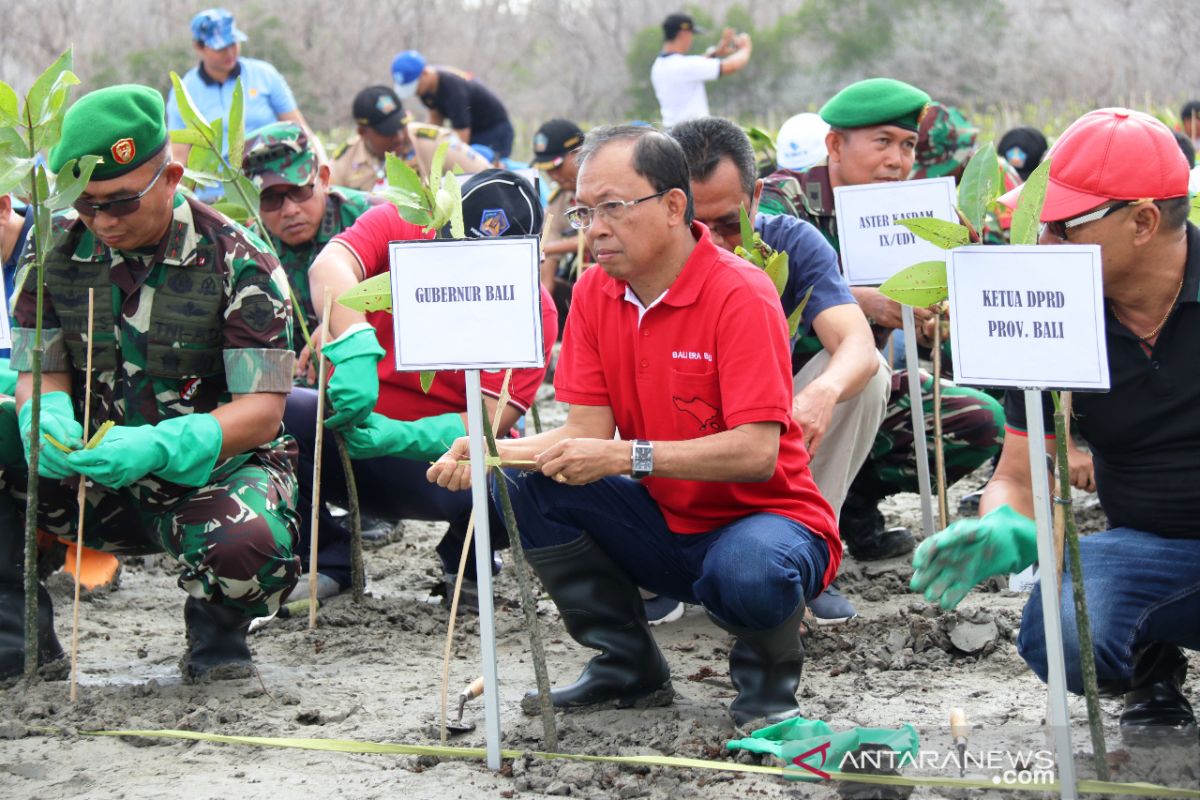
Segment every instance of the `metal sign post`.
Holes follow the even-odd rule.
[[[922,525],[925,538],[935,534],[930,472],[928,460],[928,449],[926,437],[914,314],[913,307],[906,305],[901,305],[908,385],[911,408],[914,444],[921,504]],[[934,376],[934,380],[939,380],[938,376]]]

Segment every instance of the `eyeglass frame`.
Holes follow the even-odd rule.
[[[95,203],[80,197],[73,201],[72,206],[81,216],[92,218],[102,211],[106,214],[113,217],[129,216],[139,210],[141,199],[151,191],[172,160],[168,159],[162,163],[150,182],[142,191],[130,196],[126,196]],[[124,203],[132,203],[130,210],[113,213],[111,209]]]
[[[1110,206],[1106,206],[1075,217],[1042,223],[1042,230],[1050,233],[1062,242],[1069,241],[1067,234],[1069,230],[1091,222],[1098,221],[1121,209],[1145,203],[1156,202],[1151,198],[1143,198],[1136,200],[1121,200]]]
[[[586,230],[594,224],[594,218],[598,215],[607,217],[613,211],[620,207],[622,214],[630,208],[652,199],[661,197],[676,187],[669,187],[655,193],[639,198],[631,200],[609,200],[592,207],[581,205],[573,206],[565,210],[564,215],[571,227],[576,230]],[[574,218],[584,211],[588,212],[589,220],[585,225]],[[608,209],[608,212],[601,212],[600,209]]]
[[[311,199],[315,191],[316,183],[316,172],[311,180],[304,184],[293,184],[283,192],[262,192],[259,199],[261,211],[272,212],[282,210],[285,200],[290,199],[298,205]],[[269,197],[280,197],[279,205],[275,207],[268,207],[263,205],[263,200]],[[293,196],[293,192],[301,191],[304,196],[299,198]]]

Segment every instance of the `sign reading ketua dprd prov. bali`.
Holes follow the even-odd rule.
[[[955,181],[950,177],[837,187],[834,191],[841,260],[847,282],[851,285],[879,285],[901,270],[920,262],[945,260],[945,251],[921,239],[898,222],[902,219],[931,218],[957,223]]]
[[[539,285],[539,248],[537,236],[478,239],[392,242],[389,246],[391,270],[396,367],[400,371],[542,367],[544,360]],[[508,224],[499,208],[494,224],[502,228]]]
[[[966,385],[1104,391],[1109,388],[1100,247],[1092,245],[1065,245],[1057,246],[972,246],[948,250],[947,273],[952,322],[951,336],[955,381]]]

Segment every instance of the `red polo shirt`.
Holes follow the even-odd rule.
[[[660,302],[647,309],[639,324],[638,307],[625,298],[627,284],[596,268],[588,269],[575,285],[571,311],[567,318],[555,384],[558,399],[569,404],[610,406],[623,439],[690,440],[750,423],[775,422],[783,428],[774,473],[766,482],[705,482],[651,477],[642,481],[659,506],[671,531],[683,534],[706,532],[754,513],[769,512],[795,519],[828,542],[830,557],[824,583],[835,577],[843,553],[834,514],[812,479],[801,431],[792,418],[792,375],[786,322],[773,283],[761,270],[713,244],[706,228],[696,223],[697,244],[682,271]]]
[[[389,312],[371,312],[366,315],[386,353],[378,365],[380,392],[375,410],[390,418],[401,420],[413,420],[449,412],[462,412],[466,410],[465,374],[461,371],[440,371],[427,394],[420,387],[419,372],[395,372],[393,318]],[[354,252],[364,269],[366,279],[390,270],[388,247],[390,241],[407,241],[433,238],[432,233],[402,219],[394,205],[386,203],[371,209],[358,218],[353,226],[333,238]],[[545,368],[514,369],[509,387],[510,403],[524,413],[533,402],[545,375]],[[558,324],[558,315],[552,298],[543,286],[541,290],[541,302],[545,363],[549,364]],[[504,371],[481,373],[482,392],[493,397],[499,397],[503,381]]]

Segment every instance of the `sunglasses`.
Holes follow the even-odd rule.
[[[260,195],[260,210],[265,211],[276,211],[282,208],[285,198],[289,199],[298,204],[307,201],[313,196],[315,188],[315,182],[310,182],[303,185],[293,186],[285,190],[265,192]]]
[[[733,216],[709,221],[705,220],[701,220],[709,229],[712,233],[726,239],[741,235],[740,215],[733,215]]]
[[[120,217],[135,213],[140,207],[141,199],[152,189],[171,161],[167,160],[160,166],[147,186],[140,192],[134,195],[100,202],[94,202],[81,197],[75,200],[72,205],[81,216],[92,218],[101,211],[111,217]]]
[[[1068,241],[1068,230],[1090,222],[1098,221],[1119,210],[1128,206],[1145,201],[1136,201],[1124,200],[1107,207],[1103,208],[1072,218],[1044,223],[1044,229],[1061,241]]]

